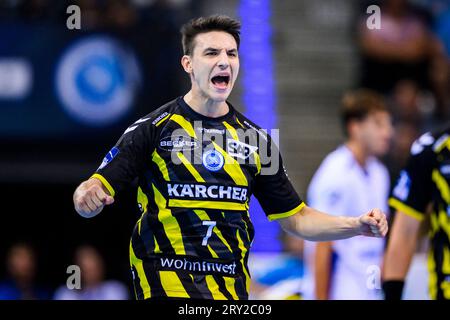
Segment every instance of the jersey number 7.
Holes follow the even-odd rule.
[[[210,237],[211,237],[213,228],[216,226],[216,221],[202,221],[202,225],[204,225],[208,226],[208,228],[205,237],[204,237],[202,242],[202,246],[207,246],[207,242]]]

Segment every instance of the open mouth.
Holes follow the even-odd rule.
[[[222,89],[222,90],[227,88],[230,81],[230,75],[217,75],[213,77],[212,76],[211,81],[215,87],[218,89]]]

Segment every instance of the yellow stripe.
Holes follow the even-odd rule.
[[[213,231],[225,246],[228,248],[231,253],[232,251],[232,250],[230,246],[226,240],[223,236],[220,230],[216,227],[215,228],[214,226]],[[202,221],[209,220],[211,220],[206,211],[200,210],[193,210]]]
[[[170,117],[170,114],[169,114],[166,116],[158,122],[157,121],[156,127],[157,127],[167,119]]]
[[[141,234],[141,218],[137,221],[138,233],[140,236]]]
[[[430,226],[429,237],[431,238],[439,229],[439,215],[437,214],[433,211],[430,215]]]
[[[443,281],[441,284],[441,290],[442,288],[444,298],[448,300],[449,298],[450,300],[450,283],[446,281]]]
[[[227,290],[232,296],[234,300],[239,300],[239,298],[236,293],[235,288],[235,278],[227,277],[223,277],[223,278],[225,281],[225,283]]]
[[[433,254],[433,250],[431,247],[429,250],[428,256],[428,260],[429,280],[429,294],[431,299],[436,300],[437,298],[437,277],[434,259]]]
[[[169,199],[168,204],[169,207],[181,207],[199,209],[213,209],[226,210],[243,211],[247,210],[246,204],[229,202],[217,201],[209,201],[189,200]]]
[[[446,148],[450,149],[450,137],[447,138],[439,145],[435,147],[434,146],[434,150],[437,154],[438,153],[445,147],[448,147]]]
[[[177,123],[192,137],[196,138],[196,134],[194,129],[191,123],[184,118],[183,116],[176,114],[175,114],[170,117],[170,120],[172,120]]]
[[[114,189],[113,188],[107,180],[101,175],[97,173],[95,173],[89,178],[95,178],[101,181],[102,183],[106,188],[109,192],[112,197],[114,197],[115,193]]]
[[[442,272],[445,274],[450,274],[450,253],[449,248],[444,246],[443,249],[443,259]]]
[[[140,187],[138,187],[137,201],[142,207],[143,211],[140,218],[137,223],[138,229],[138,233],[140,236],[141,232],[141,221],[143,216],[147,211],[148,199],[147,197]]]
[[[151,297],[151,293],[149,283],[146,276],[143,268],[143,264],[142,260],[137,258],[132,247],[131,240],[130,243],[130,261],[131,265],[135,267],[138,276],[140,281],[140,286],[142,290],[144,295],[144,299],[147,299]]]
[[[237,185],[246,186],[248,186],[248,182],[238,162],[232,157],[227,153],[219,146],[214,142],[213,143],[213,144],[216,150],[221,153],[225,160],[224,169],[230,176]]]
[[[246,279],[246,291],[248,294],[250,287],[250,277],[248,272],[244,263],[244,259],[247,251],[237,229],[236,231],[236,236],[238,240],[238,244],[239,248],[241,251],[241,260],[242,269],[245,275]]]
[[[138,187],[137,201],[140,205],[141,204],[143,211],[142,213],[145,213],[147,211],[148,199],[146,195],[142,190],[141,187]]]
[[[159,271],[162,286],[168,297],[179,297],[190,298],[190,297],[184,288],[176,272],[172,271]]]
[[[212,249],[212,248],[208,243],[207,247],[211,254],[213,258],[219,258],[219,257],[216,252]]]
[[[199,173],[193,166],[186,158],[183,153],[179,152],[177,154],[179,158],[188,170],[198,182],[205,182],[205,181],[201,176]]]
[[[398,200],[394,198],[390,198],[388,202],[390,206],[394,208],[394,209],[420,221],[424,220],[424,214],[410,207]]]
[[[223,121],[224,126],[225,126],[230,133],[234,140],[239,141],[239,139],[236,129],[229,124],[225,121]]]
[[[218,284],[217,284],[212,275],[206,275],[206,278],[205,276],[207,286],[211,293],[212,293],[214,300],[227,300],[227,298],[220,292]]]
[[[253,153],[255,163],[257,168],[257,173],[256,173],[257,175],[260,174],[261,170],[261,162],[259,154],[256,152]]]
[[[170,180],[166,164],[165,162],[157,152],[155,149],[154,152],[152,154],[152,161],[157,165],[165,180],[166,181],[170,181]]]
[[[269,221],[273,221],[279,219],[288,217],[293,215],[300,211],[305,205],[305,203],[303,202],[295,208],[287,212],[281,213],[277,213],[268,215],[268,217]]]
[[[442,197],[446,203],[450,203],[450,190],[448,185],[445,179],[439,172],[437,169],[434,169],[432,173],[432,179],[436,184],[440,192]]]
[[[243,128],[245,129],[245,128],[236,116],[236,120],[239,125]]]
[[[181,230],[179,225],[177,221],[173,215],[172,216],[171,210],[166,208],[166,200],[159,191],[153,184],[152,186],[154,191],[155,197],[155,201],[158,207],[158,219],[162,224],[167,237],[170,241],[173,248],[176,254],[181,255],[185,255],[185,250],[183,242]]]

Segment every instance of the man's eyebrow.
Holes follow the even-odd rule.
[[[209,47],[203,50],[205,51],[202,52],[213,51],[219,51],[219,49],[211,47]]]
[[[212,51],[216,52],[219,51],[220,51],[220,49],[211,47],[209,47],[205,49],[204,48],[203,52]],[[235,48],[227,50],[227,52],[237,52],[237,50],[238,49]]]

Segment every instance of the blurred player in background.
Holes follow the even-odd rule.
[[[35,281],[37,266],[36,254],[33,248],[27,243],[17,243],[9,249],[6,260],[8,276],[9,277],[0,283],[0,300],[44,300],[50,298],[50,291],[37,285]]]
[[[255,195],[270,220],[278,220],[283,228],[292,234],[311,240],[336,240],[359,235],[382,238],[387,232],[386,216],[377,208],[357,217],[336,217],[322,213],[305,205],[294,189],[285,172],[280,155],[270,136],[241,114],[227,101],[238,75],[239,65],[240,22],[225,16],[193,19],[182,28],[184,54],[180,62],[191,81],[191,89],[187,94],[168,103],[131,125],[107,155],[95,174],[76,189],[73,199],[76,211],[84,217],[93,217],[114,201],[114,196],[137,178],[139,187],[138,201],[142,214],[135,227],[130,244],[130,259],[137,299],[159,298],[248,299],[250,277],[247,262],[254,231],[248,212],[248,204],[251,194]]]
[[[399,176],[389,201],[390,206],[395,210],[394,220],[384,260],[383,277],[383,289],[387,300],[398,300],[402,298],[404,283],[412,258],[417,246],[417,240],[421,223],[427,215],[430,219],[430,226],[429,230],[430,246],[428,258],[429,278],[429,294],[431,299],[450,299],[450,217],[449,213],[450,197],[450,126],[444,130],[433,133],[427,133],[423,135],[413,143],[409,160],[406,166]]]
[[[97,249],[89,245],[85,245],[78,248],[75,253],[75,265],[80,266],[81,284],[81,288],[77,289],[70,289],[64,285],[57,289],[53,298],[56,300],[125,300],[129,298],[128,288],[120,282],[115,280],[105,280],[105,266],[104,261]]]
[[[377,158],[385,155],[388,151],[393,131],[390,115],[381,96],[371,90],[362,89],[344,94],[342,105],[342,117],[345,133],[347,137],[346,142],[326,157],[313,177],[308,190],[308,196],[309,204],[319,210],[339,215],[354,217],[371,208],[378,207],[387,210],[387,202],[389,191],[389,175],[387,169]],[[317,242],[314,258],[309,253],[309,259],[314,259],[315,281],[315,293],[316,299],[378,299],[382,297],[380,287],[376,288],[367,284],[370,273],[374,272],[373,267],[380,268],[384,244],[384,239],[358,237],[335,242]]]

